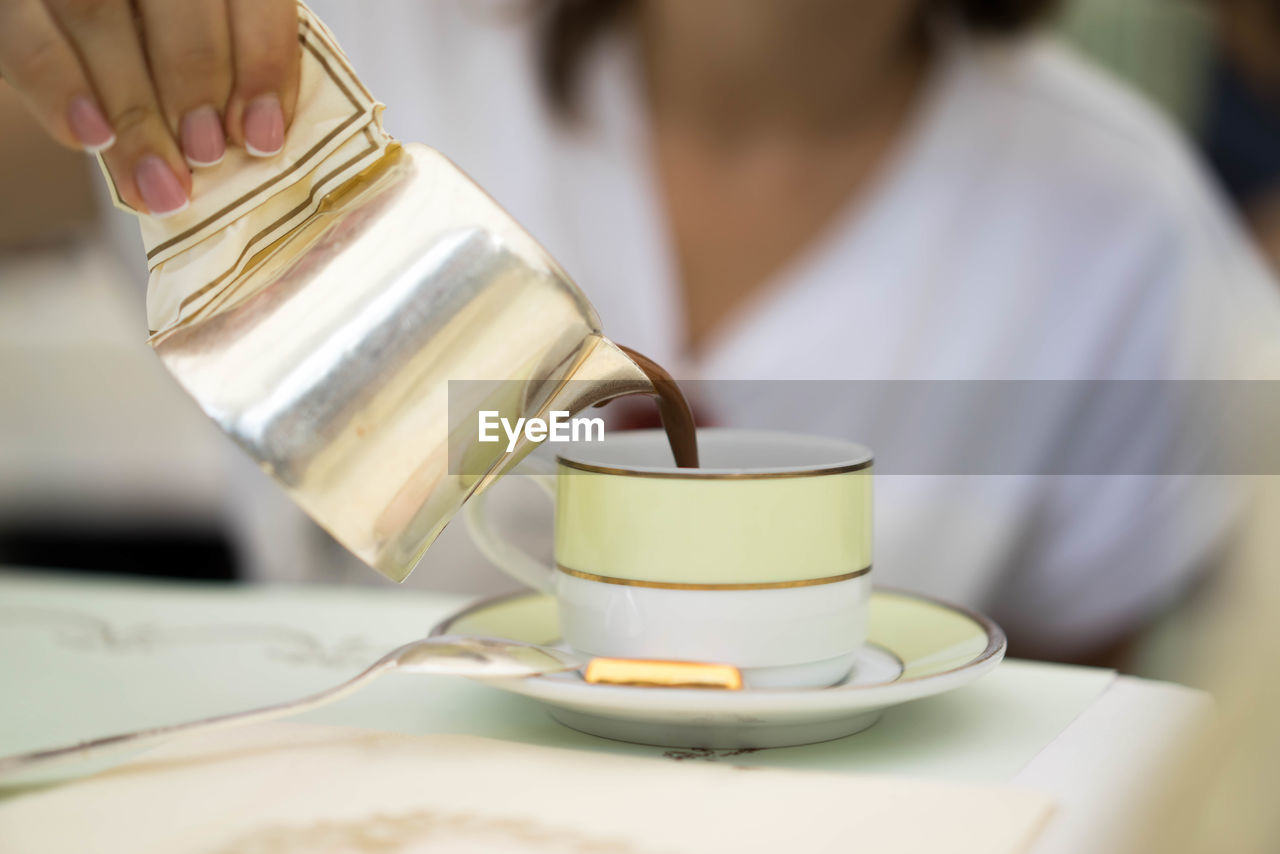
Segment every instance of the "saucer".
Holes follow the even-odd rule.
[[[540,701],[557,721],[573,729],[616,740],[669,747],[754,748],[792,746],[829,740],[856,733],[874,724],[884,709],[962,687],[995,668],[1006,652],[1004,631],[984,616],[932,599],[899,591],[874,590],[869,601],[869,640],[857,655],[851,674],[829,688],[725,691],[589,684],[576,672],[515,679],[485,680],[491,686]],[[550,645],[558,644],[557,604],[552,596],[532,591],[484,601],[448,617],[432,629],[432,635],[457,634],[486,636]]]

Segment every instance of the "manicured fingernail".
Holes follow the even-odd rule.
[[[183,117],[181,125],[181,136],[183,152],[189,164],[196,167],[206,167],[215,165],[221,161],[225,153],[225,140],[222,122],[217,110],[210,106],[204,106],[191,111]]]
[[[255,98],[246,105],[243,116],[245,147],[249,154],[258,157],[269,157],[279,153],[283,149],[284,139],[284,117],[278,97],[272,93]]]
[[[82,95],[73,98],[68,106],[67,117],[70,128],[86,152],[95,154],[111,147],[116,142],[116,137],[109,123],[93,99]]]
[[[187,196],[178,179],[165,161],[156,155],[146,155],[140,159],[135,169],[135,180],[139,191],[147,207],[152,215],[160,217],[171,215],[185,209],[189,203]]]

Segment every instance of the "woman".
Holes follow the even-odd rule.
[[[716,421],[853,435],[879,452],[877,571],[881,582],[917,588],[994,612],[1023,653],[1092,657],[1123,639],[1182,591],[1219,545],[1233,508],[1231,489],[1177,467],[1181,422],[1159,406],[1097,408],[1088,381],[1190,379],[1271,374],[1263,350],[1280,332],[1272,285],[1178,142],[1144,106],[1051,42],[1012,34],[1043,11],[1044,2],[1008,0],[562,0],[537,4],[386,1],[374,4],[316,3],[372,89],[389,104],[388,129],[442,149],[496,196],[573,274],[599,309],[607,332],[687,376],[725,381],[697,389]],[[191,173],[236,144],[267,158],[279,149],[290,120],[297,64],[290,0],[139,0],[136,23],[124,1],[0,0],[0,67],[59,141],[101,151],[129,205],[161,215],[184,206]],[[1073,380],[1007,430],[970,381]],[[458,555],[461,545],[441,542],[421,573]]]

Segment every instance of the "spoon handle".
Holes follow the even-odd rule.
[[[0,779],[36,768],[73,760],[83,760],[117,751],[142,749],[177,735],[266,721],[296,714],[336,701],[354,692],[378,675],[394,666],[394,662],[384,658],[351,679],[330,689],[293,701],[171,725],[157,727],[80,742],[65,746],[0,757]]]

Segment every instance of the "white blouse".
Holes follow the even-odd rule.
[[[1178,137],[1148,106],[1059,45],[1038,37],[994,46],[956,41],[938,62],[901,147],[873,187],[726,323],[697,360],[683,353],[681,305],[630,52],[623,35],[606,39],[583,67],[583,123],[571,127],[555,119],[538,86],[533,31],[501,2],[316,0],[311,5],[330,24],[368,86],[387,106],[385,125],[399,138],[426,142],[447,154],[489,191],[557,257],[596,305],[608,336],[644,352],[685,378],[719,423],[840,435],[868,442],[877,453],[875,571],[881,584],[920,590],[989,611],[1017,638],[1068,652],[1111,641],[1176,596],[1210,555],[1236,504],[1231,480],[1181,473],[1174,459],[1180,421],[1155,407],[1099,412],[1082,403],[1092,381],[1276,377],[1280,293]],[[454,586],[493,576],[475,569],[481,560],[455,523],[414,574],[416,584]],[[1010,420],[988,395],[1042,389],[1044,397],[1025,418]],[[974,381],[1066,381],[1056,386]]]

